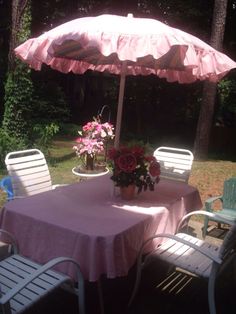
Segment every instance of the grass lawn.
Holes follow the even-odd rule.
[[[209,160],[205,161],[194,161],[189,182],[192,185],[198,188],[203,202],[210,196],[220,195],[222,192],[223,182],[228,178],[236,175],[236,163],[228,160]],[[79,178],[72,174],[72,168],[77,165],[77,158],[74,151],[72,149],[74,142],[67,139],[54,141],[52,148],[50,150],[50,158],[47,158],[52,178],[53,184],[78,182]],[[5,201],[5,194],[0,190],[0,208]],[[0,169],[0,179],[7,174],[6,169]]]

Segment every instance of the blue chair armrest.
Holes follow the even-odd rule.
[[[217,200],[221,200],[222,202],[222,197],[224,196],[221,195],[217,196],[208,198],[205,202],[205,207],[207,211],[212,211],[212,204]]]
[[[0,187],[6,194],[7,192],[7,199],[8,201],[14,199],[14,194],[12,186],[12,184],[10,176],[6,176],[8,177],[4,177],[0,182]]]

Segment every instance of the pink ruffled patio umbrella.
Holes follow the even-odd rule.
[[[231,70],[236,67],[236,63],[224,54],[216,50],[201,40],[194,36],[153,19],[141,18],[134,18],[131,13],[127,17],[112,15],[102,15],[95,17],[87,17],[76,19],[61,25],[47,32],[36,38],[29,39],[15,49],[15,54],[32,68],[36,70],[40,70],[43,62],[53,69],[66,73],[70,72],[81,74],[88,70],[93,70],[102,72],[107,71],[114,74],[120,75],[120,82],[115,137],[115,147],[119,147],[122,112],[125,83],[125,76],[130,75],[148,75],[153,74],[170,82],[189,83],[199,80],[208,80],[216,83]]]

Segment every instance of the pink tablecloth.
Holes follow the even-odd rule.
[[[21,254],[38,262],[43,263],[56,256],[70,256],[79,261],[85,278],[92,282],[99,279],[100,275],[104,274],[109,278],[126,275],[136,260],[138,250],[145,239],[157,233],[174,233],[180,219],[186,212],[201,208],[202,204],[197,189],[183,183],[175,183],[162,179],[153,192],[147,191],[137,195],[133,201],[122,201],[120,197],[113,194],[113,183],[108,176],[101,177],[62,187],[55,190],[16,200],[6,203],[3,209],[1,219],[1,227],[14,234],[18,241]],[[63,265],[60,270],[74,276],[73,270],[67,265]]]

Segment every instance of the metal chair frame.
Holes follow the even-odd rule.
[[[78,262],[71,258],[67,257],[58,257],[51,260],[43,265],[36,263],[29,259],[18,254],[18,248],[14,237],[7,231],[0,229],[0,233],[4,236],[4,240],[8,242],[12,249],[13,254],[1,261],[0,262],[0,286],[1,290],[0,299],[0,307],[1,313],[6,314],[21,313],[27,309],[54,290],[59,287],[62,287],[77,294],[78,298],[79,314],[85,314],[84,293],[84,279]],[[77,271],[77,278],[78,288],[76,288],[73,280],[68,276],[56,271],[50,269],[55,266],[65,262],[73,264]]]
[[[218,221],[230,224],[231,227],[224,240],[221,246],[210,244],[205,241],[184,233],[177,232],[175,235],[167,234],[158,234],[146,240],[140,249],[137,261],[137,273],[134,288],[129,302],[129,306],[131,305],[137,292],[141,277],[141,270],[147,265],[150,258],[154,256],[172,265],[202,278],[208,279],[208,301],[210,314],[216,314],[215,295],[215,284],[217,275],[226,268],[235,256],[236,244],[236,224],[233,224],[228,220],[209,212],[199,210],[185,215],[181,221],[178,229],[193,215],[205,215]],[[163,238],[164,240],[161,244],[154,248],[151,252],[144,256],[144,250],[146,246],[151,244],[151,242],[158,238]]]

